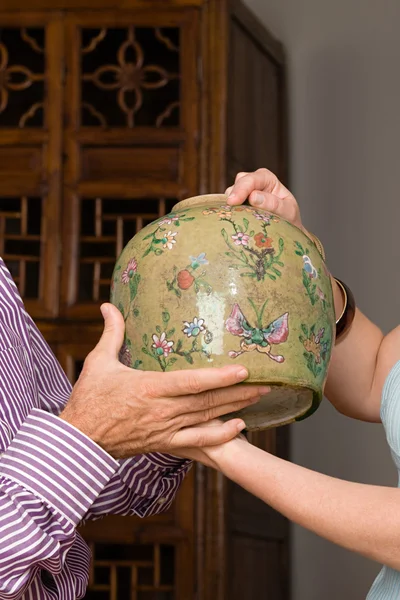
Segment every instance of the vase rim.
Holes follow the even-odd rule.
[[[205,194],[188,198],[177,203],[172,209],[172,211],[178,211],[189,207],[198,206],[206,206],[214,204],[220,205],[219,204],[223,205],[227,203],[228,197],[226,194]]]

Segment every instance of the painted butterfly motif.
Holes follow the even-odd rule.
[[[225,325],[228,332],[236,336],[241,337],[240,351],[230,351],[229,356],[234,359],[246,352],[257,351],[266,355],[276,362],[281,363],[285,360],[284,356],[271,354],[272,345],[282,344],[287,340],[289,332],[288,321],[289,313],[287,312],[282,315],[267,326],[263,328],[260,323],[263,311],[266,303],[264,303],[258,319],[258,326],[252,327],[247,320],[240,308],[238,304],[234,304],[230,315],[226,321]]]

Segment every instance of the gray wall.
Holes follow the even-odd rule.
[[[248,5],[286,46],[289,64],[291,186],[301,205],[305,224],[321,237],[327,250],[331,270],[351,286],[361,309],[386,331],[399,324],[400,286],[400,179],[400,117],[400,37],[398,29],[400,21],[400,1],[393,0],[245,0]],[[381,426],[360,423],[341,416],[325,401],[323,407],[308,421],[292,426],[292,461],[318,471],[349,480],[386,485],[396,484],[396,478]],[[379,566],[339,548],[300,528],[293,527],[293,600],[363,600]]]

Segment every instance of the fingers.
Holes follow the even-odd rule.
[[[296,201],[294,199],[286,198],[280,198],[277,196],[268,192],[253,191],[249,197],[249,203],[256,208],[260,208],[279,216],[284,219],[300,227],[301,227],[301,221],[299,208]]]
[[[177,398],[170,404],[173,411],[173,416],[197,414],[202,413],[207,415],[202,420],[207,421],[217,416],[225,414],[234,410],[239,410],[238,403],[248,402],[253,399],[269,393],[270,388],[265,386],[249,385],[237,385],[209,391],[199,394],[181,398]],[[228,405],[232,408],[221,413],[221,407]],[[190,424],[202,421],[192,421]],[[189,425],[188,422],[183,425]]]
[[[219,368],[207,368],[191,370],[183,370],[159,374],[156,378],[154,373],[148,374],[148,379],[147,386],[150,391],[150,395],[157,397],[171,397],[199,394],[206,391],[231,386],[243,381],[248,377],[248,371],[242,366],[238,365]],[[152,385],[154,388],[152,392]]]
[[[236,412],[259,402],[260,398],[259,396],[248,399],[235,402],[231,402],[208,409],[192,413],[185,415],[183,420],[185,428],[209,422],[210,420],[218,418],[228,414]]]
[[[211,427],[192,427],[181,430],[174,436],[172,444],[173,448],[190,447],[203,447],[221,445],[235,438],[245,427],[245,423],[239,419],[233,419],[225,423],[219,422]]]
[[[101,306],[101,310],[104,320],[104,328],[103,333],[94,351],[99,350],[113,357],[117,357],[123,343],[125,330],[124,320],[119,310],[113,304],[106,303]]]
[[[263,191],[274,195],[281,199],[290,198],[294,199],[290,192],[278,179],[275,174],[267,169],[259,169],[253,173],[243,174],[241,177],[237,177],[234,185],[232,188],[228,188],[227,192],[229,196],[228,203],[232,205],[237,205],[242,203],[255,191]]]

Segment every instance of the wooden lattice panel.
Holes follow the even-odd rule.
[[[42,198],[29,198],[25,196],[21,198],[0,198],[0,252],[13,276],[22,296],[29,298],[38,298],[40,285],[41,238]]]
[[[43,13],[17,14],[0,12],[0,249],[18,285],[30,313],[35,317],[54,317],[58,311],[59,222],[61,179],[61,147],[62,103],[61,84],[63,76],[61,52],[63,44],[62,25],[59,15],[47,15]]]
[[[180,41],[179,28],[170,27],[166,28],[136,27],[132,25],[124,28],[81,28],[81,35],[81,119],[83,125],[108,127],[161,126],[180,126]]]
[[[8,27],[1,30],[0,35],[0,127],[42,127],[44,123],[45,91],[46,74],[45,69],[45,28]]]
[[[70,288],[70,304],[91,304],[98,317],[98,303],[109,299],[110,286],[112,273],[116,259],[126,244],[140,229],[171,210],[172,206],[176,203],[176,199],[151,198],[120,199],[116,198],[82,198],[79,203],[76,221],[80,223],[76,255],[65,256],[65,261],[71,261],[76,260],[75,264],[70,264],[70,268],[76,273],[75,280]]]
[[[170,545],[108,544],[93,543],[91,547],[93,557],[89,585],[85,598],[91,600],[173,600],[175,585],[175,547]]]

